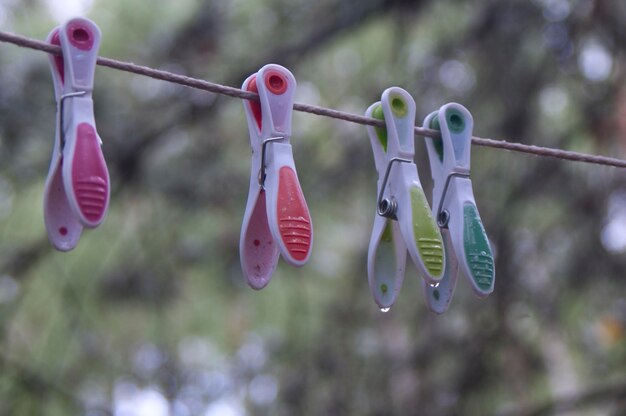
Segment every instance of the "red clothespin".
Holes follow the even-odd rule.
[[[96,131],[92,96],[94,75],[101,35],[99,28],[90,20],[83,18],[75,18],[52,31],[47,39],[50,44],[59,45],[62,50],[62,56],[50,55],[50,63],[57,105],[57,125],[51,163],[45,186],[44,201],[44,219],[50,243],[59,251],[69,251],[76,246],[81,235],[83,227],[94,228],[101,224],[105,217],[108,208],[110,192],[109,175],[101,148],[101,140]]]
[[[241,89],[259,94],[259,102],[244,100],[244,107],[249,129],[252,152],[251,175],[247,206],[244,217],[240,241],[240,256],[243,272],[250,286],[255,289],[261,289],[268,284],[274,271],[280,254],[291,265],[301,267],[310,257],[313,239],[313,231],[311,217],[299,183],[290,144],[291,130],[291,122],[296,81],[290,71],[279,65],[270,64],[263,67],[256,73],[247,78]]]

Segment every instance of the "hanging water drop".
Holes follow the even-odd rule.
[[[388,308],[382,308],[379,310],[383,313],[387,313],[390,309],[390,307],[386,307]]]

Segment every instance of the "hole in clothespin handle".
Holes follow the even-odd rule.
[[[74,40],[78,42],[83,42],[88,41],[89,37],[89,34],[85,29],[81,28],[77,28],[77,29],[73,31],[72,35]]]
[[[71,44],[78,49],[88,51],[93,47],[94,41],[94,36],[92,32],[89,27],[85,26],[82,22],[75,22],[77,21],[69,23],[67,30],[67,34],[69,38]]]
[[[285,93],[288,87],[288,82],[286,78],[283,74],[278,71],[274,70],[270,70],[265,76],[265,83],[270,92],[274,94],[279,95]]]
[[[451,110],[447,117],[448,119],[448,123],[450,130],[454,133],[461,133],[465,128],[465,123],[463,118],[461,114],[455,110]]]
[[[391,101],[391,107],[395,115],[399,117],[404,117],[407,113],[408,112],[408,108],[404,100],[400,97],[394,97]]]

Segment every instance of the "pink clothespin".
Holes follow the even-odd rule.
[[[270,64],[263,67],[256,73],[247,78],[241,89],[259,94],[260,102],[244,100],[244,107],[249,129],[252,151],[251,178],[247,204],[243,222],[240,243],[240,256],[243,272],[250,286],[255,289],[261,289],[268,284],[275,269],[280,253],[290,265],[301,267],[309,259],[313,240],[313,231],[311,217],[299,183],[290,144],[291,130],[291,122],[296,81],[290,71],[279,65]]]
[[[96,131],[92,99],[93,81],[101,34],[99,28],[90,20],[83,18],[75,18],[50,32],[47,41],[51,44],[61,46],[62,56],[50,55],[50,63],[57,105],[57,125],[51,163],[44,190],[44,219],[50,243],[59,251],[68,251],[73,249],[79,241],[83,227],[94,228],[101,224],[107,212],[110,192],[109,175],[101,148],[101,140]]]

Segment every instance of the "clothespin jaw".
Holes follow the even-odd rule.
[[[57,126],[51,162],[44,193],[44,218],[49,239],[53,247],[61,251],[69,251],[77,245],[84,227],[95,228],[104,220],[109,202],[109,175],[100,146],[101,140],[96,131],[92,99],[93,81],[101,34],[97,26],[88,19],[76,18],[55,29],[49,34],[47,42],[61,47],[62,56],[50,55],[50,64],[57,105]]]
[[[276,249],[290,265],[303,266],[310,257],[313,239],[312,220],[299,183],[290,143],[291,131],[291,121],[296,82],[292,74],[286,68],[269,63],[245,81],[243,88],[248,91],[257,92],[259,96],[259,102],[243,102],[249,126],[253,156],[252,160],[251,183],[240,243],[240,251],[242,267],[250,285],[256,289],[266,286],[276,265]]]
[[[62,55],[58,55],[48,54],[49,63],[51,71],[56,101],[58,101],[63,93],[64,87],[64,75],[65,67],[63,57]],[[60,26],[53,29],[49,34],[46,40],[47,43],[61,47],[60,34],[61,27]]]
[[[470,176],[470,159],[473,119],[468,110],[459,104],[451,103],[443,106],[438,112],[427,117],[424,126],[441,131],[441,139],[426,138],[426,141],[434,183],[433,207],[440,227],[448,229],[450,245],[458,263],[459,269],[470,282],[476,294],[482,298],[493,291],[495,279],[494,259],[490,245],[476,206]],[[451,275],[455,273],[452,267]]]
[[[403,283],[405,271],[407,249],[400,231],[398,222],[377,214],[374,220],[372,233],[368,250],[368,262],[367,266],[370,291],[377,305],[383,310],[390,308],[396,301]],[[378,173],[377,190],[377,195],[381,193],[387,162],[387,129],[367,126],[367,130],[373,152],[376,169]],[[367,109],[366,116],[384,120],[383,110],[380,102],[376,102]]]

